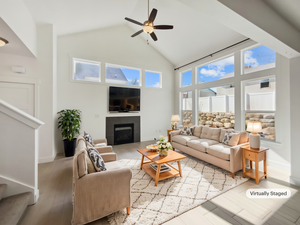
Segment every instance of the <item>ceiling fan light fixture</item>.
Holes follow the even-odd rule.
[[[145,33],[149,33],[149,34],[153,32],[154,29],[153,26],[148,25],[144,25],[143,30]]]
[[[5,39],[0,37],[0,47],[2,47],[7,44],[10,43]]]

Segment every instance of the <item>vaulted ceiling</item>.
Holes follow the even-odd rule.
[[[174,25],[174,29],[167,31],[160,30],[155,32],[158,38],[158,42],[153,42],[149,36],[150,45],[167,58],[173,65],[178,66],[233,44],[246,38],[246,37],[218,22],[209,16],[209,12],[204,14],[189,7],[181,0],[150,0],[150,9],[155,8],[159,10],[154,24],[169,24]],[[53,24],[56,32],[58,36],[108,27],[116,25],[123,24],[130,27],[133,33],[142,28],[123,19],[129,17],[141,22],[147,20],[147,0],[61,0],[23,0],[30,13],[37,24]],[[262,0],[271,8],[283,18],[299,30],[300,30],[300,19],[299,14],[300,0]],[[136,38],[142,38],[146,41],[148,37],[146,33],[143,33]]]

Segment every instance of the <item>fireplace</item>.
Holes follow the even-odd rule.
[[[115,145],[123,143],[127,143],[140,142],[140,116],[128,116],[118,117],[114,116],[112,117],[106,117],[106,137],[108,145]],[[115,135],[119,136],[120,137],[115,137]],[[130,141],[128,140],[131,139]]]
[[[132,123],[130,124],[115,124],[114,127],[114,145],[124,144],[129,143],[133,143],[134,141],[134,124]]]

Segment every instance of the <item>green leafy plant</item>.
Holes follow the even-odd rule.
[[[66,109],[59,112],[58,111],[59,116],[58,121],[58,128],[61,128],[62,138],[65,139],[70,140],[70,141],[74,139],[76,135],[80,133],[81,113],[81,111],[80,110],[72,109],[74,110]]]

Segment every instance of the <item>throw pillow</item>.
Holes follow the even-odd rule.
[[[189,127],[185,127],[181,130],[180,135],[192,136],[193,132],[193,128]]]
[[[93,146],[94,146],[94,143],[92,138],[90,134],[89,134],[84,131],[84,136],[83,136],[86,142]]]
[[[235,146],[237,145],[239,141],[240,135],[239,133],[234,133],[233,131],[229,130],[230,131],[226,131],[224,137],[223,142],[221,143],[231,146]]]
[[[107,170],[105,166],[104,160],[103,159],[97,150],[93,148],[89,148],[88,151],[89,156],[94,165],[95,168],[97,172],[105,171]]]

